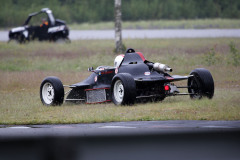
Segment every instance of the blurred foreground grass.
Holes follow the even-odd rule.
[[[114,43],[110,40],[90,40],[74,41],[70,44],[41,43],[35,42],[23,45],[0,43],[0,124],[35,124],[58,123],[87,123],[98,122],[121,121],[148,120],[240,120],[240,65],[234,65],[229,45],[231,42],[238,51],[240,48],[240,39],[230,38],[220,38],[216,39],[151,39],[133,40],[129,39],[124,41],[125,46],[134,48],[137,51],[141,51],[148,60],[167,64],[173,68],[173,74],[187,75],[192,69],[202,67],[209,69],[213,75],[215,82],[216,93],[212,100],[205,99],[193,101],[187,96],[177,97],[168,97],[162,102],[158,103],[136,104],[133,106],[123,106],[117,107],[111,103],[91,105],[73,105],[65,104],[59,107],[47,107],[42,105],[40,100],[39,91],[40,84],[44,77],[52,75],[57,76],[61,79],[64,84],[70,84],[78,82],[86,78],[90,73],[86,71],[89,66],[96,67],[100,65],[113,65],[113,61],[116,55],[113,53]],[[184,85],[186,81],[178,83]]]

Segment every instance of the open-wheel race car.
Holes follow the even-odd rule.
[[[51,10],[47,8],[44,8],[40,11],[35,13],[31,13],[28,17],[23,25],[19,27],[13,28],[9,31],[9,42],[13,40],[19,42],[19,43],[23,43],[27,41],[35,40],[44,41],[42,40],[57,41],[63,41],[70,42],[69,37],[68,39],[69,31],[69,30],[66,24],[63,20],[55,19],[53,15]]]
[[[164,64],[151,62],[145,59],[142,53],[133,51],[135,49],[128,49],[124,55],[120,55],[115,58],[114,67],[110,66],[98,66],[95,70],[91,67],[89,71],[93,72],[88,78],[78,83],[70,85],[63,85],[59,78],[55,77],[46,77],[42,82],[40,88],[40,97],[43,104],[49,106],[56,105],[60,105],[64,102],[85,103],[99,103],[111,101],[117,105],[130,105],[136,102],[157,101],[162,101],[166,96],[188,95],[193,99],[200,99],[203,97],[212,98],[214,94],[214,82],[211,74],[207,69],[199,68],[192,70],[189,75],[185,76],[173,75],[167,74],[173,70],[168,66]],[[173,82],[182,80],[187,80],[186,86],[176,86]],[[189,91],[186,93],[180,93],[178,88],[185,88]],[[64,94],[64,87],[68,87],[71,89]]]

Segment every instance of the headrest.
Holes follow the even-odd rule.
[[[135,50],[131,48],[127,49],[126,53],[135,53]]]

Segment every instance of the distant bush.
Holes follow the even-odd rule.
[[[231,61],[234,66],[239,66],[240,64],[240,54],[239,50],[238,50],[233,42],[230,42],[229,46],[230,50]]]
[[[203,61],[206,65],[210,66],[215,64],[217,61],[216,52],[214,48],[211,49],[211,50],[205,53],[203,57]]]

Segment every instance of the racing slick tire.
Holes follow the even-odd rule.
[[[135,82],[133,78],[130,74],[126,73],[120,73],[116,75],[113,78],[111,86],[111,90],[112,100],[115,105],[131,105],[135,103],[136,97],[136,86]]]
[[[214,96],[214,82],[213,78],[211,74],[207,69],[202,68],[198,68],[191,71],[190,75],[193,75],[193,77],[190,77],[188,80],[188,91],[190,94],[190,98],[195,99],[201,99],[202,97],[206,97],[210,99]]]
[[[63,103],[64,97],[64,88],[62,83],[59,78],[55,77],[51,76],[53,77],[46,77],[42,82],[40,88],[40,97],[43,104],[44,105],[48,106],[52,106],[61,105]]]

